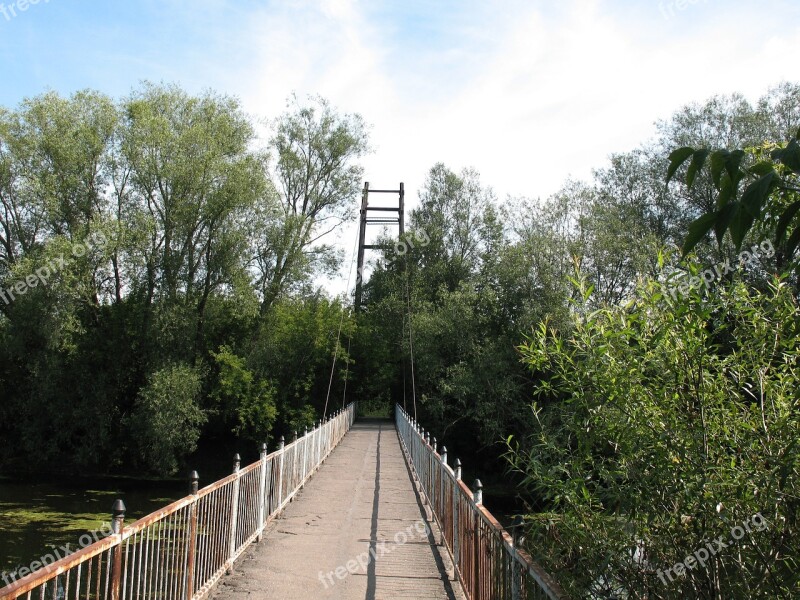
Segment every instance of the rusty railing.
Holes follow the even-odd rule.
[[[125,506],[119,499],[114,505],[113,534],[0,589],[0,600],[22,598],[29,600],[140,600],[189,600],[203,598],[253,541],[261,539],[266,525],[278,515],[349,430],[355,418],[355,404],[351,404],[288,445],[281,439],[278,449],[269,455],[264,444],[259,461],[240,469],[238,454],[234,459],[234,469],[232,474],[198,491],[197,473],[193,473],[191,494],[127,526],[123,526]]]
[[[442,532],[443,541],[451,556],[458,577],[469,600],[566,600],[567,596],[556,582],[522,549],[517,547],[514,539],[482,504],[482,484],[476,479],[474,493],[462,482],[460,461],[456,460],[454,469],[447,464],[447,449],[443,447],[437,452],[436,444],[400,406],[396,406],[395,415],[397,428],[407,460],[420,484],[424,495]]]

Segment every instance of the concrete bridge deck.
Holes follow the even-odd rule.
[[[234,572],[223,578],[212,597],[216,600],[242,600],[246,598],[273,598],[283,600],[335,599],[387,599],[462,600],[464,595],[453,575],[453,567],[443,546],[436,544],[441,537],[422,504],[404,458],[393,422],[389,420],[359,420],[281,516],[269,525],[261,542],[253,545],[236,565]]]

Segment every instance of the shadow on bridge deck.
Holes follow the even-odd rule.
[[[312,598],[364,599],[369,600],[406,598],[462,600],[463,595],[457,582],[453,581],[453,570],[446,551],[435,542],[442,537],[427,518],[402,453],[393,422],[389,420],[364,419],[358,421],[280,518],[270,524],[261,543],[253,546],[236,566],[235,572],[223,579],[212,597],[218,600],[237,600],[250,597],[306,600]]]

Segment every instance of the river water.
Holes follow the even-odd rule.
[[[0,589],[11,581],[9,574],[49,555],[57,557],[65,553],[64,544],[70,544],[69,550],[78,549],[82,535],[84,542],[91,539],[84,534],[97,531],[100,538],[104,535],[100,532],[110,521],[111,506],[118,497],[124,500],[127,510],[125,522],[129,523],[185,495],[188,490],[185,481],[158,482],[127,480],[104,480],[34,483],[0,479]]]

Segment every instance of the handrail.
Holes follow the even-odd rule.
[[[567,596],[555,580],[550,576],[522,549],[517,547],[513,538],[482,504],[482,486],[477,479],[474,494],[461,480],[461,467],[458,459],[454,469],[447,465],[447,448],[441,447],[441,454],[437,452],[435,437],[431,445],[430,432],[426,435],[419,425],[397,404],[395,414],[396,425],[407,461],[420,484],[423,493],[443,534],[443,541],[453,561],[457,575],[469,600],[567,600]]]
[[[115,533],[34,572],[0,589],[0,600],[20,598],[115,600],[127,599],[192,600],[204,598],[253,541],[260,540],[267,524],[278,516],[349,430],[354,422],[356,405],[352,403],[289,444],[281,442],[277,450],[268,455],[264,444],[259,461],[241,469],[237,461],[232,474],[162,508],[123,528],[121,514],[115,524]]]

